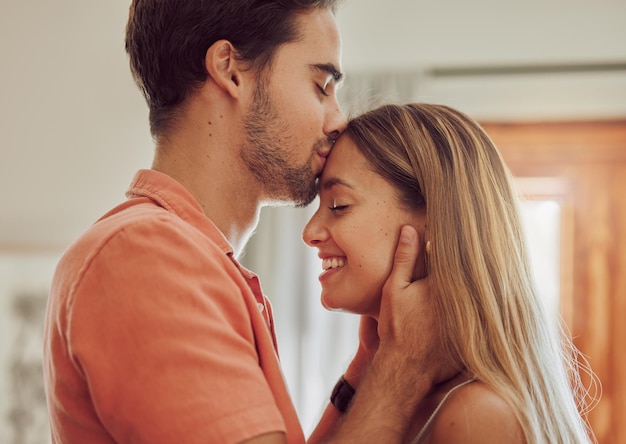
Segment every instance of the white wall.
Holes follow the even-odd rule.
[[[349,76],[351,72],[412,73],[419,77],[420,86],[414,100],[442,102],[461,108],[476,118],[494,120],[545,120],[615,118],[626,117],[626,2],[604,0],[599,2],[530,0],[526,1],[396,0],[382,2],[377,0],[349,0],[337,16],[343,31],[344,63]],[[608,64],[621,64],[621,71],[509,75],[434,77],[428,74],[434,68],[513,67],[520,66],[598,65]]]
[[[487,0],[464,1],[460,0],[348,0],[337,15],[343,33],[344,63],[349,70],[409,70],[426,66],[468,66],[485,64],[556,63],[620,60],[626,62],[626,3],[619,0],[600,0],[595,2],[556,0],[548,2],[541,0],[519,0],[515,1]]]
[[[130,76],[123,45],[123,36],[128,7],[127,0],[87,1],[83,0],[35,1],[0,1],[0,53],[2,57],[0,77],[0,248],[47,247],[61,249],[105,210],[121,199],[136,168],[149,165],[152,152],[144,103]]]

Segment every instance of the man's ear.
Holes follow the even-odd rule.
[[[218,40],[212,45],[208,49],[205,56],[205,66],[209,75],[214,82],[228,94],[235,98],[239,97],[242,78],[240,70],[240,64],[236,57],[236,51],[232,43],[227,40]]]

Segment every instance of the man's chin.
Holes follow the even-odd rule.
[[[315,188],[314,190],[307,193],[300,193],[296,195],[279,197],[276,197],[265,202],[265,205],[278,207],[285,206],[293,206],[297,208],[305,208],[313,202],[317,196],[317,189]]]
[[[305,199],[299,200],[301,201],[295,201],[293,205],[297,208],[304,208],[308,206],[314,201],[317,196],[317,192],[314,192],[316,193],[312,196],[313,197],[309,196]]]
[[[318,178],[312,174],[310,170],[307,172],[301,170],[298,174],[290,175],[279,187],[275,187],[273,191],[268,191],[270,201],[265,203],[272,206],[294,206],[297,208],[302,208],[306,207],[314,201],[318,193]],[[259,185],[262,186],[261,182]]]

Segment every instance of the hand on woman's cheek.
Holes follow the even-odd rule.
[[[424,279],[427,275],[427,258],[426,243],[421,242],[414,273],[413,280]],[[420,234],[420,239],[422,239],[423,234]]]

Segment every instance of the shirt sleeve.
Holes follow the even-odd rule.
[[[98,417],[115,441],[121,443],[180,443],[237,442],[271,431],[285,431],[285,426],[259,363],[252,326],[236,268],[225,254],[202,236],[195,236],[193,227],[182,227],[165,216],[154,221],[133,224],[116,233],[86,264],[68,303],[68,342],[71,358],[86,381]]]

